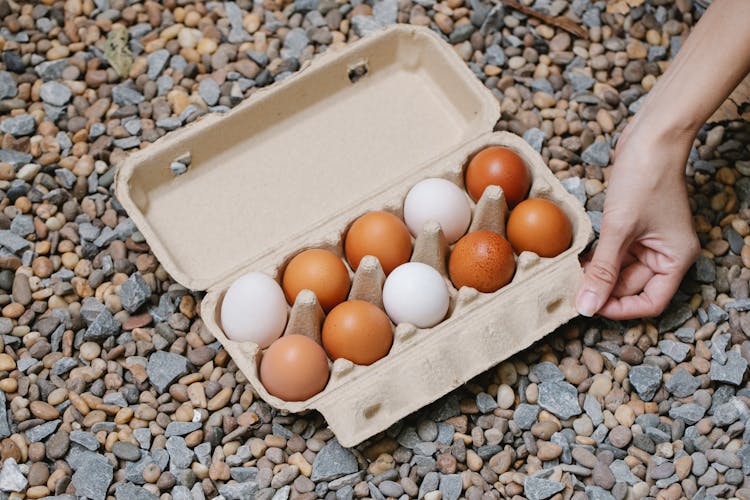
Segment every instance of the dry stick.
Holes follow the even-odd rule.
[[[521,12],[532,17],[539,19],[548,24],[553,25],[570,33],[580,38],[588,40],[589,38],[587,30],[580,25],[570,19],[563,16],[554,17],[541,13],[522,4],[515,0],[499,0],[504,4]]]

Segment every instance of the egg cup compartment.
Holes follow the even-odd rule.
[[[117,170],[115,193],[170,276],[188,289],[208,291],[201,304],[201,316],[207,328],[226,349],[260,397],[276,408],[291,412],[319,410],[343,446],[353,446],[431,402],[536,341],[576,315],[573,300],[583,272],[577,259],[592,237],[591,224],[582,206],[555,178],[537,153],[517,135],[491,132],[500,115],[498,102],[450,47],[427,28],[397,25],[359,40],[341,51],[330,50],[297,74],[259,92],[224,115],[208,115],[129,157]],[[518,153],[532,173],[531,197],[548,197],[564,210],[574,228],[571,248],[551,260],[525,253],[517,257],[516,272],[510,284],[488,295],[466,287],[455,290],[445,272],[445,249],[433,227],[415,239],[412,258],[430,262],[441,269],[452,296],[447,317],[434,328],[420,329],[408,324],[395,325],[391,353],[367,367],[341,359],[333,362],[327,388],[305,401],[287,402],[270,395],[257,378],[261,352],[256,344],[228,340],[219,325],[222,295],[237,277],[254,270],[280,279],[291,257],[308,248],[324,248],[343,257],[343,240],[353,220],[370,211],[385,210],[402,217],[402,204],[410,188],[423,179],[440,176],[464,188],[464,167],[475,153],[490,145],[506,146]],[[315,297],[303,291],[291,310],[286,332],[317,336],[322,317]],[[375,264],[365,262],[352,277],[350,296],[381,302],[382,279]],[[478,214],[500,201],[490,194],[476,206],[471,202],[475,217],[471,227],[501,228]],[[177,178],[170,173],[169,162],[189,151],[191,168]],[[349,78],[350,68],[364,64],[368,71],[355,80]]]

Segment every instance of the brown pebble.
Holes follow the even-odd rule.
[[[59,411],[51,405],[45,402],[41,401],[32,401],[30,404],[30,409],[33,415],[39,418],[46,420],[53,420],[59,417]]]

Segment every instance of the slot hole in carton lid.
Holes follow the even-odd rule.
[[[376,413],[380,410],[381,406],[381,404],[380,403],[376,403],[366,407],[363,411],[363,415],[365,419],[370,419],[374,417]]]
[[[353,84],[358,82],[362,78],[367,75],[369,70],[367,60],[363,60],[361,61],[349,66],[347,75],[349,80]]]
[[[170,170],[173,176],[177,177],[186,173],[192,161],[191,153],[188,151],[176,157],[170,164]]]

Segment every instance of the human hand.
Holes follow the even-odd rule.
[[[609,318],[619,320],[657,316],[664,310],[675,293],[683,277],[699,254],[700,245],[693,227],[684,178],[684,170],[692,139],[689,134],[665,137],[639,124],[637,117],[625,130],[618,142],[605,204],[599,241],[591,259],[584,266],[584,278],[577,297],[576,305],[580,315],[591,316],[596,313]]]

